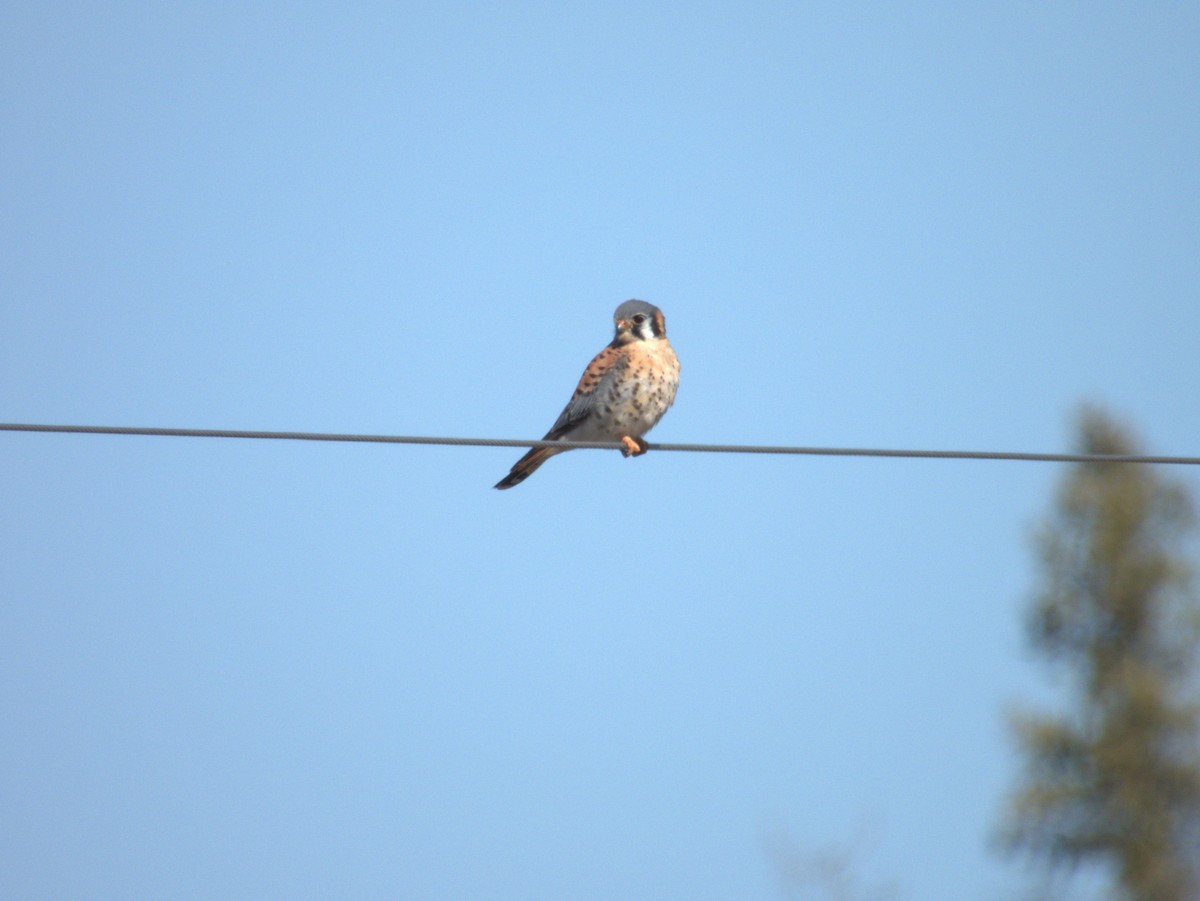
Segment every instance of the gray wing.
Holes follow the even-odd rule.
[[[556,440],[568,434],[592,413],[598,398],[606,394],[609,386],[622,374],[628,364],[628,356],[615,347],[610,345],[602,350],[587,366],[572,397],[550,430],[545,436],[545,440]]]

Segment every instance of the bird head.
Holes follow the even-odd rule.
[[[650,340],[666,337],[665,320],[660,309],[649,303],[637,299],[624,302],[615,310],[614,319],[616,331],[614,343],[623,344],[641,340]]]

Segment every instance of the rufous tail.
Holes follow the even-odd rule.
[[[553,448],[544,447],[532,449],[514,464],[508,475],[497,483],[494,488],[502,490],[516,486],[527,478],[548,459],[559,451]]]

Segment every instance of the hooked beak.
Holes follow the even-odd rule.
[[[630,321],[623,319],[617,321],[616,326],[618,332],[631,330],[631,326]]]

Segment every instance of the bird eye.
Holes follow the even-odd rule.
[[[648,317],[644,314],[639,313],[632,317],[634,323],[639,325],[645,322]]]

